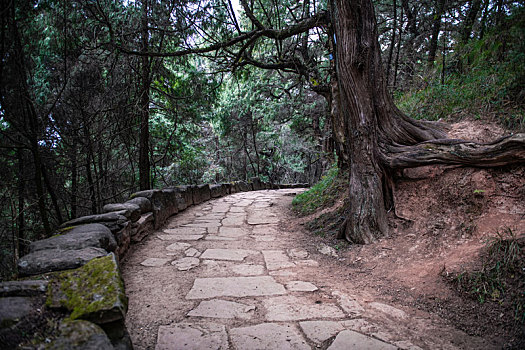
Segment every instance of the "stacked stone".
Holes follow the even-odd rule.
[[[68,310],[71,315],[60,324],[61,335],[49,348],[72,348],[74,344],[84,344],[87,348],[108,349],[128,349],[132,347],[124,322],[127,309],[127,301],[117,261],[124,256],[132,243],[140,242],[151,232],[161,227],[167,219],[190,206],[233,193],[274,188],[276,185],[262,182],[258,179],[253,179],[250,183],[239,181],[224,184],[180,186],[158,190],[141,191],[133,194],[127,202],[106,204],[100,214],[79,217],[63,223],[53,237],[31,243],[28,254],[18,259],[19,276],[35,276],[35,280],[0,282],[0,339],[36,310],[42,310],[42,300],[46,298],[46,306],[52,309]],[[305,186],[303,184],[293,184],[286,188]]]

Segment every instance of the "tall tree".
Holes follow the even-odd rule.
[[[430,42],[429,46],[428,63],[431,64],[434,62],[436,55],[442,19],[445,9],[446,0],[436,0],[435,7],[435,11],[433,16],[432,27]]]
[[[140,121],[139,144],[139,186],[141,190],[147,190],[151,188],[150,174],[149,129],[149,112],[150,96],[151,76],[150,59],[147,55],[143,55],[141,62],[141,82],[139,108]],[[141,31],[141,48],[142,52],[148,52],[149,48],[149,25],[148,21],[149,15],[149,0],[142,0]]]

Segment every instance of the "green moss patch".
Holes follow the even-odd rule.
[[[101,324],[123,319],[127,310],[127,298],[125,294],[124,287],[116,259],[115,254],[110,254],[104,257],[93,259],[80,268],[60,273],[50,284],[46,305],[53,308],[64,308],[71,312],[70,319],[82,319]]]
[[[348,181],[346,176],[339,174],[339,169],[334,165],[321,179],[318,183],[313,186],[308,190],[296,196],[293,201],[292,204],[294,211],[301,215],[308,215],[313,213],[319,209],[335,204],[335,201],[346,189]]]

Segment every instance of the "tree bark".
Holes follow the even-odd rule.
[[[389,85],[391,68],[394,49],[396,40],[397,22],[397,1],[393,0],[393,21],[392,32],[391,41],[389,49],[387,64],[386,81],[387,86]]]
[[[142,56],[140,100],[140,124],[139,147],[139,184],[140,190],[147,190],[151,188],[150,175],[149,139],[149,108],[150,98],[149,94],[151,74],[150,73],[150,60],[148,56]],[[149,48],[148,12],[148,0],[142,0],[142,16],[141,20],[142,34],[141,43],[143,52],[147,52]]]
[[[473,26],[476,20],[478,14],[481,7],[481,0],[473,0],[471,5],[468,11],[462,27],[460,32],[461,34],[461,42],[466,43],[469,41],[472,31]]]
[[[437,0],[437,2],[433,20],[431,36],[429,47],[428,63],[431,64],[434,62],[437,50],[438,42],[439,35],[441,26],[441,20],[445,7],[445,0]]]
[[[30,94],[27,78],[26,62],[22,43],[15,16],[15,9],[12,5],[10,8],[10,23],[14,40],[14,52],[15,56],[14,61],[16,66],[18,78],[19,92],[22,94],[21,99],[23,103],[22,109],[23,119],[28,121],[27,133],[23,134],[28,140],[34,163],[34,178],[38,200],[38,206],[46,238],[51,234],[51,228],[48,217],[45,200],[45,194],[42,179],[42,167],[43,167],[39,145],[39,134],[38,130],[39,124],[38,115],[34,104]]]
[[[18,191],[18,207],[17,230],[15,239],[14,243],[15,253],[15,259],[18,259],[22,255],[26,254],[27,250],[27,245],[25,242],[25,191],[24,160],[23,148],[17,148],[16,153],[17,157],[18,169],[17,179],[18,185],[17,187]]]
[[[332,22],[335,29],[337,47],[336,61],[339,96],[339,108],[342,118],[346,124],[344,132],[350,159],[349,169],[350,177],[348,204],[345,221],[340,231],[340,236],[356,243],[369,243],[380,237],[388,235],[387,210],[393,207],[392,187],[393,187],[392,175],[396,169],[432,164],[460,164],[476,166],[497,166],[525,161],[525,134],[518,134],[486,144],[481,144],[468,141],[447,139],[445,133],[437,128],[435,123],[417,121],[407,117],[397,109],[388,93],[383,75],[374,10],[371,0],[348,1],[344,0],[333,0]]]

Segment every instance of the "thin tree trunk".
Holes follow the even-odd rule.
[[[249,112],[250,116],[250,122],[253,145],[255,153],[256,159],[256,167],[257,171],[256,173],[256,177],[260,177],[260,157],[257,146],[257,142],[256,138],[257,134],[256,127],[254,121],[252,112],[251,111]]]
[[[91,167],[91,161],[93,158],[93,153],[91,139],[88,127],[87,128],[85,117],[84,120],[84,136],[86,140],[86,144],[87,150],[85,166],[86,170],[86,176],[90,193],[91,206],[91,210],[92,214],[97,213],[98,204],[97,203],[97,199],[93,177]]]
[[[485,0],[484,5],[484,7],[482,13],[482,17],[480,21],[480,28],[481,26],[479,37],[480,40],[483,39],[486,28],[486,23],[488,15],[488,9],[490,2],[490,0]]]
[[[149,94],[150,84],[150,60],[148,56],[144,56],[142,59],[141,86],[140,93],[140,124],[139,147],[139,184],[140,190],[146,190],[151,188],[150,173],[149,140],[149,108],[150,98]],[[147,52],[149,45],[148,14],[148,0],[142,0],[142,17],[141,21],[142,31],[142,38],[141,42],[143,52]]]
[[[468,11],[461,30],[461,42],[466,43],[469,41],[472,31],[473,26],[475,22],[481,6],[481,0],[473,0],[471,5]]]
[[[15,259],[18,259],[18,257],[25,254],[27,250],[27,246],[25,243],[25,188],[24,167],[24,163],[23,149],[18,147],[16,151],[18,166],[18,184],[17,188],[18,192],[18,207],[17,230],[15,239],[14,243],[15,251]]]
[[[42,168],[42,174],[44,181],[46,187],[48,192],[50,195],[52,204],[56,214],[56,216],[58,223],[62,223],[64,221],[61,212],[58,202],[58,199],[46,171],[45,168]]]
[[[70,152],[71,172],[71,191],[70,204],[71,208],[70,213],[70,219],[77,218],[77,209],[78,187],[78,177],[77,173],[78,171],[77,142],[76,137],[73,137],[73,143],[72,148]]]
[[[387,87],[389,84],[390,78],[390,74],[392,61],[396,38],[397,24],[397,1],[393,0],[393,21],[392,34],[391,41],[389,49],[387,65],[386,80]]]
[[[438,45],[438,41],[441,25],[441,19],[445,8],[445,4],[446,0],[437,0],[436,8],[435,10],[432,27],[431,38],[429,48],[428,62],[430,66],[435,60]]]
[[[399,63],[400,52],[402,40],[402,35],[403,29],[402,31],[403,12],[404,10],[402,6],[401,8],[400,22],[399,29],[399,37],[397,46],[396,55],[394,66],[394,76],[393,87],[395,90],[397,86],[397,82]]]

